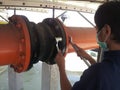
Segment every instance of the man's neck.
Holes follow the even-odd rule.
[[[111,46],[110,44],[108,48],[110,49],[108,50],[120,50],[120,44],[116,43],[111,43]]]

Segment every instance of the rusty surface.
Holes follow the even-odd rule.
[[[17,73],[18,72],[22,72],[26,70],[29,64],[30,60],[30,40],[29,33],[27,29],[26,23],[25,22],[21,17],[17,16],[13,16],[12,18],[11,16],[11,20],[15,22],[11,22],[7,24],[1,25],[0,26],[0,43],[1,41],[0,46],[0,66],[5,65],[11,65]]]

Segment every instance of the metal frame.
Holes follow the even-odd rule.
[[[84,19],[94,27],[96,26],[89,20],[82,14],[79,12],[78,12]]]
[[[0,0],[0,9],[14,9],[23,10],[38,11],[38,13],[41,9],[39,8],[45,8],[54,9],[52,8],[57,9],[68,10],[75,11],[86,12],[90,13],[94,13],[95,11],[96,10],[89,7],[78,6],[66,4],[65,3],[55,2],[46,1],[42,1],[36,2],[38,1],[34,2],[36,1],[26,1],[28,0],[24,1],[12,0]],[[81,1],[80,3],[82,3]]]

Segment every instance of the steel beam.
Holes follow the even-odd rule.
[[[46,8],[53,9],[53,8],[57,9],[66,10],[79,11],[83,12],[94,13],[95,11],[96,10],[89,7],[81,6],[69,4],[62,2],[57,2],[43,1],[33,1],[23,0],[25,1],[19,0],[21,1],[16,0],[12,1],[14,0],[0,0],[0,8],[4,9],[2,8],[9,9],[24,10],[39,11],[40,8]],[[82,2],[79,2],[80,4],[81,5],[81,3],[86,4]]]

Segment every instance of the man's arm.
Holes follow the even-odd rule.
[[[58,53],[55,59],[58,66],[59,67],[60,77],[61,90],[71,90],[72,87],[67,77],[65,70],[65,61],[64,57],[61,52],[58,52]]]
[[[76,44],[72,42],[72,37],[69,36],[69,42],[79,57],[84,60],[85,59],[89,61],[91,65],[96,63],[96,62],[90,55],[85,52],[85,50],[84,50],[76,45]],[[86,61],[85,60],[85,62],[86,62]]]
[[[77,48],[75,49],[74,47],[76,54],[77,52],[77,54],[81,59],[84,58],[89,61],[91,65],[95,64],[96,62],[89,54],[84,51],[86,50],[84,50],[76,45],[76,44],[71,45]]]
[[[60,74],[60,78],[61,90],[71,90],[72,87],[67,77],[65,70],[61,69],[61,71],[59,67]]]

